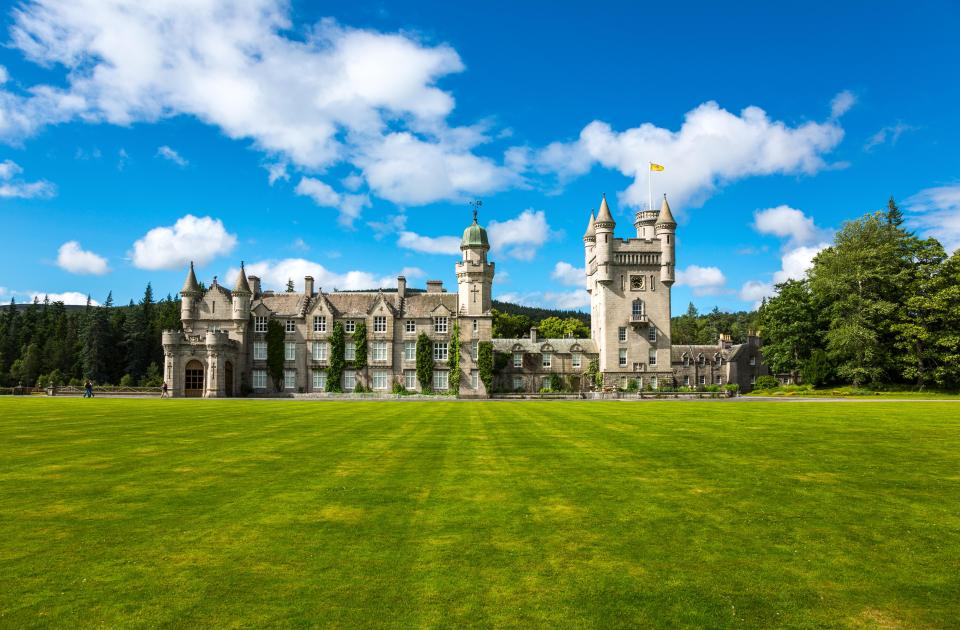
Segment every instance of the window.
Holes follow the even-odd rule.
[[[375,390],[386,390],[388,387],[388,375],[386,370],[373,370],[372,387]]]
[[[522,367],[523,356],[523,352],[513,352],[513,367],[518,368]]]
[[[749,365],[751,366],[755,366],[756,364],[756,358],[755,356],[751,356],[749,361]]]
[[[478,359],[478,351],[479,341],[473,340],[470,345],[470,354],[472,361],[476,362]]]
[[[405,320],[405,333],[412,334],[416,333],[416,322],[413,320]]]
[[[716,378],[716,384],[721,385],[723,384],[722,376],[721,375],[717,375]]]
[[[582,367],[582,353],[572,353],[572,362],[571,364],[573,368],[578,369]]]
[[[286,361],[292,361],[296,359],[296,342],[285,342],[284,346],[285,350],[285,357],[284,357]]]
[[[313,321],[313,331],[319,333],[326,332],[327,328],[326,323],[326,316],[314,316]]]
[[[386,316],[374,316],[374,333],[385,333],[387,329],[387,320]]]
[[[644,313],[644,305],[643,300],[637,299],[632,302],[632,319],[640,319]]]
[[[404,370],[403,374],[404,380],[404,387],[408,390],[415,391],[417,387],[416,370]]]
[[[284,370],[284,388],[289,390],[296,389],[296,370]]]
[[[685,355],[683,355],[683,366],[685,367],[689,367],[690,363],[690,361],[689,356]]]
[[[448,357],[448,344],[445,342],[434,342],[433,346],[434,350],[433,354],[434,360],[439,361],[446,361]]]
[[[478,333],[479,324],[477,319],[473,319],[472,324],[473,333],[475,334]]]
[[[697,361],[698,365],[702,367],[703,366],[705,365],[705,360],[704,356],[701,354],[699,355],[698,356]]]
[[[548,352],[544,352],[542,355],[542,367],[546,368],[550,368],[552,365],[552,353]]]
[[[448,333],[448,317],[434,317],[434,333]]]
[[[524,387],[524,382],[522,377],[518,376],[513,376],[513,390],[522,390]]]
[[[444,391],[448,389],[448,371],[444,370],[435,370],[433,374],[433,389],[436,391]]]
[[[352,361],[356,359],[356,346],[352,341],[348,340],[344,345],[344,359],[348,361]]]
[[[648,364],[652,366],[657,365],[657,354],[655,349],[650,349],[648,356]]]
[[[313,391],[326,391],[326,384],[327,374],[325,370],[313,370]]]
[[[344,329],[346,333],[351,333],[355,332],[356,324],[355,320],[346,320],[344,323]]]
[[[621,342],[626,342],[627,340],[627,331],[626,327],[619,327],[618,330],[618,341]]]
[[[648,330],[648,341],[653,342],[657,342],[657,331],[656,326],[651,324]]]
[[[655,390],[658,389],[658,380],[656,376],[652,376],[650,380],[650,384],[651,388]]]
[[[412,362],[416,360],[416,342],[412,341],[405,341],[403,348],[403,360],[405,361]]]
[[[620,349],[618,355],[619,367],[627,367],[627,349]]]
[[[387,345],[386,341],[374,341],[372,344],[372,360],[375,362],[387,362]]]
[[[256,316],[254,319],[254,332],[263,333],[267,332],[267,317]]]
[[[356,372],[353,370],[345,370],[343,374],[343,387],[344,391],[348,392],[352,392],[356,387]]]
[[[267,374],[266,370],[252,370],[253,389],[266,389],[267,385]]]
[[[750,383],[751,385],[755,385],[756,383],[756,376],[754,375],[755,376],[751,376]]]
[[[254,360],[267,360],[267,343],[262,341],[255,341],[253,345],[254,353]]]
[[[685,386],[689,386],[690,384],[690,379],[689,375],[685,375],[683,378],[683,385]]]
[[[328,344],[324,341],[314,341],[312,345],[312,358],[316,361],[326,361],[328,357]]]
[[[471,370],[470,375],[470,385],[471,389],[478,389],[479,385],[479,375],[478,370]]]
[[[296,324],[295,320],[288,319],[285,323],[285,333],[292,333],[296,332]]]

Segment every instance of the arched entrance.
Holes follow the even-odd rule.
[[[225,396],[230,397],[234,396],[234,380],[233,367],[231,362],[227,361],[225,364],[224,385]]]
[[[195,359],[188,362],[185,367],[184,388],[186,397],[202,397],[204,392],[204,368],[201,362]]]

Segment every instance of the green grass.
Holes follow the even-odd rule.
[[[727,627],[949,627],[960,620],[960,407],[949,403],[545,402],[342,402],[29,399],[0,398],[0,627],[299,626]]]
[[[815,388],[809,385],[787,385],[769,389],[755,390],[745,395],[757,397],[791,397],[842,398],[866,398],[924,400],[960,400],[960,393],[933,389],[899,388],[879,389],[857,388],[850,386],[843,386]]]

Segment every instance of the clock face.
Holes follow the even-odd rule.
[[[644,290],[644,276],[640,275],[634,275],[630,277],[631,290]]]

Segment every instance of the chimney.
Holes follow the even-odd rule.
[[[427,289],[427,293],[440,293],[444,292],[442,280],[428,280],[426,283]]]
[[[311,297],[314,291],[314,278],[311,276],[305,276],[304,281],[304,292],[306,296]]]
[[[536,343],[538,340],[538,328],[534,326],[530,328],[530,341]]]
[[[248,279],[254,299],[261,297],[261,285],[260,278],[256,276],[249,276]]]
[[[401,300],[405,298],[406,288],[406,281],[405,276],[401,275],[397,277],[397,292],[398,296]]]

